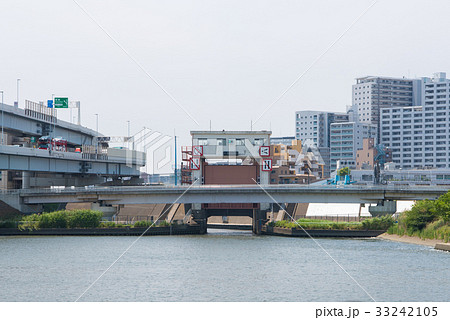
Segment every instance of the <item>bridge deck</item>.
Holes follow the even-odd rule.
[[[416,186],[412,187],[398,186],[320,186],[298,185],[205,185],[197,186],[187,186],[157,187],[153,186],[76,188],[11,190],[7,194],[17,194],[28,204],[67,202],[76,202],[99,201],[110,205],[123,204],[166,203],[269,203],[273,202],[288,203],[376,203],[381,200],[411,200],[434,199],[447,192],[449,188],[436,186]]]

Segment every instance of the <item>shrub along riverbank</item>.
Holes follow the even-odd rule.
[[[450,238],[450,191],[433,201],[429,200],[417,201],[410,210],[408,210],[400,214],[398,218],[398,222],[390,227],[387,232],[391,234],[414,236],[424,239],[435,239],[442,240],[445,242],[449,242]]]
[[[94,228],[122,228],[126,227],[133,228],[145,228],[154,225],[154,227],[166,227],[172,225],[166,221],[160,221],[156,224],[151,221],[140,221],[130,224],[124,224],[107,221],[102,221],[102,214],[100,211],[88,210],[62,210],[47,213],[10,217],[6,220],[0,221],[0,228],[16,228],[20,230],[35,230],[52,228],[61,229]]]
[[[386,230],[394,224],[394,220],[390,217],[386,216],[382,216],[384,217],[366,219],[361,222],[337,222],[326,220],[304,219],[300,219],[295,222],[286,220],[273,222],[269,223],[269,226],[293,229],[319,230]]]

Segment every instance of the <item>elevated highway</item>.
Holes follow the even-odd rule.
[[[141,173],[140,168],[146,164],[145,153],[126,149],[108,148],[107,143],[98,143],[99,133],[88,128],[58,119],[56,109],[47,108],[44,104],[26,101],[24,109],[7,105],[2,105],[3,120],[2,137],[0,145],[0,189],[9,189],[60,186],[74,186],[97,185],[109,181],[120,182],[122,178],[138,180]],[[43,136],[60,137],[66,141],[65,152],[56,150],[44,144],[44,149],[39,149],[38,139]],[[79,152],[75,152],[75,148],[79,148]]]
[[[93,144],[94,138],[99,135],[95,130],[58,119],[57,116],[57,109],[49,109],[43,106],[35,110],[26,108],[27,109],[18,108],[4,103],[3,108],[4,117],[3,122],[4,130],[14,135],[23,136],[39,136],[51,134],[55,137],[64,137],[68,142],[79,145],[88,144]],[[31,102],[27,102],[27,106]],[[37,103],[31,103],[35,105]]]
[[[89,154],[48,150],[43,150],[34,148],[20,147],[16,146],[0,145],[0,170],[13,170],[37,172],[53,172],[78,174],[83,170],[83,174],[106,175],[132,175],[139,176],[141,167],[145,165],[145,153],[128,150],[124,150],[108,149],[106,154]],[[87,163],[88,166],[81,167],[82,163]]]

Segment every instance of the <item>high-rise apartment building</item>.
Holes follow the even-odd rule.
[[[422,101],[421,94],[421,79],[415,79],[367,76],[368,77],[356,78],[357,83],[352,86],[352,104],[357,111],[360,122],[370,123],[378,125],[380,118],[380,109],[388,107],[396,107],[420,105]]]
[[[303,144],[313,145],[319,148],[329,148],[330,144],[329,142],[330,132],[330,125],[335,122],[344,122],[349,120],[348,113],[340,113],[316,111],[298,111],[296,114],[296,139],[301,140]]]
[[[330,154],[330,127],[332,123],[349,121],[349,114],[345,113],[314,111],[298,111],[296,114],[296,139],[301,140],[303,145],[306,147],[312,147],[313,152],[318,153],[315,155],[320,157],[324,163],[324,173],[325,177],[328,177],[331,171]]]
[[[446,73],[435,73],[433,78],[421,78],[422,85],[423,105],[419,106],[407,107],[401,106],[389,108],[383,108],[381,111],[381,121],[380,125],[381,139],[381,143],[390,148],[392,153],[393,162],[403,169],[418,168],[428,167],[429,168],[450,168],[450,80],[446,78]]]
[[[332,172],[337,169],[337,161],[351,161],[356,163],[356,156],[357,150],[362,148],[364,138],[372,138],[377,142],[377,126],[369,123],[355,122],[344,122],[342,123],[335,123],[331,124],[330,133],[330,168]]]

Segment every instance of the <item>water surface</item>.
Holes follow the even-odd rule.
[[[370,301],[368,295],[324,253],[320,247],[310,239],[262,236],[255,236],[245,231],[210,230],[207,235],[191,236],[153,236],[141,238],[79,301]],[[0,301],[74,301],[137,237],[0,237]],[[375,239],[316,239],[377,301],[448,301],[450,284],[450,254],[422,246]]]

